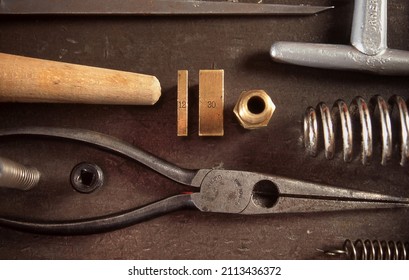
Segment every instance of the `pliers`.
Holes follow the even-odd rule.
[[[363,209],[409,207],[409,198],[403,198],[330,186],[252,172],[215,169],[207,169],[191,170],[178,167],[139,149],[125,142],[107,135],[92,131],[76,129],[31,127],[18,129],[0,130],[0,136],[31,135],[55,137],[78,141],[94,145],[104,149],[133,159],[141,163],[172,180],[185,185],[194,187],[198,190],[191,193],[175,195],[144,206],[122,212],[104,216],[72,221],[29,221],[7,217],[0,217],[0,226],[8,227],[23,231],[47,234],[70,235],[90,234],[114,230],[130,226],[145,220],[177,210],[185,208],[194,208],[204,212],[210,212],[253,215],[260,214],[320,212]]]

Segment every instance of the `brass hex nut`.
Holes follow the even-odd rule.
[[[276,107],[267,93],[263,90],[251,90],[242,92],[233,110],[238,120],[243,127],[247,129],[255,129],[267,126],[274,112]]]

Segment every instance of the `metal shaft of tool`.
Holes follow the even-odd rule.
[[[318,13],[334,7],[299,5],[285,5],[269,4],[221,2],[202,1],[160,0],[129,0],[125,1],[109,0],[98,1],[90,0],[69,0],[65,1],[45,0],[2,0],[0,3],[0,15],[91,15],[190,15],[309,15]]]

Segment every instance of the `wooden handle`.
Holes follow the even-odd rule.
[[[160,84],[157,78],[153,76],[101,68],[58,62],[32,58],[0,53],[0,101],[5,102],[30,102],[65,103],[110,104],[141,105],[154,105],[161,95],[161,89]]]

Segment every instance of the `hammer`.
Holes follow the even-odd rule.
[[[22,102],[65,103],[141,105],[152,105],[156,103],[161,94],[161,88],[157,77],[141,74],[121,71],[38,59],[8,54],[0,53],[0,102]]]

